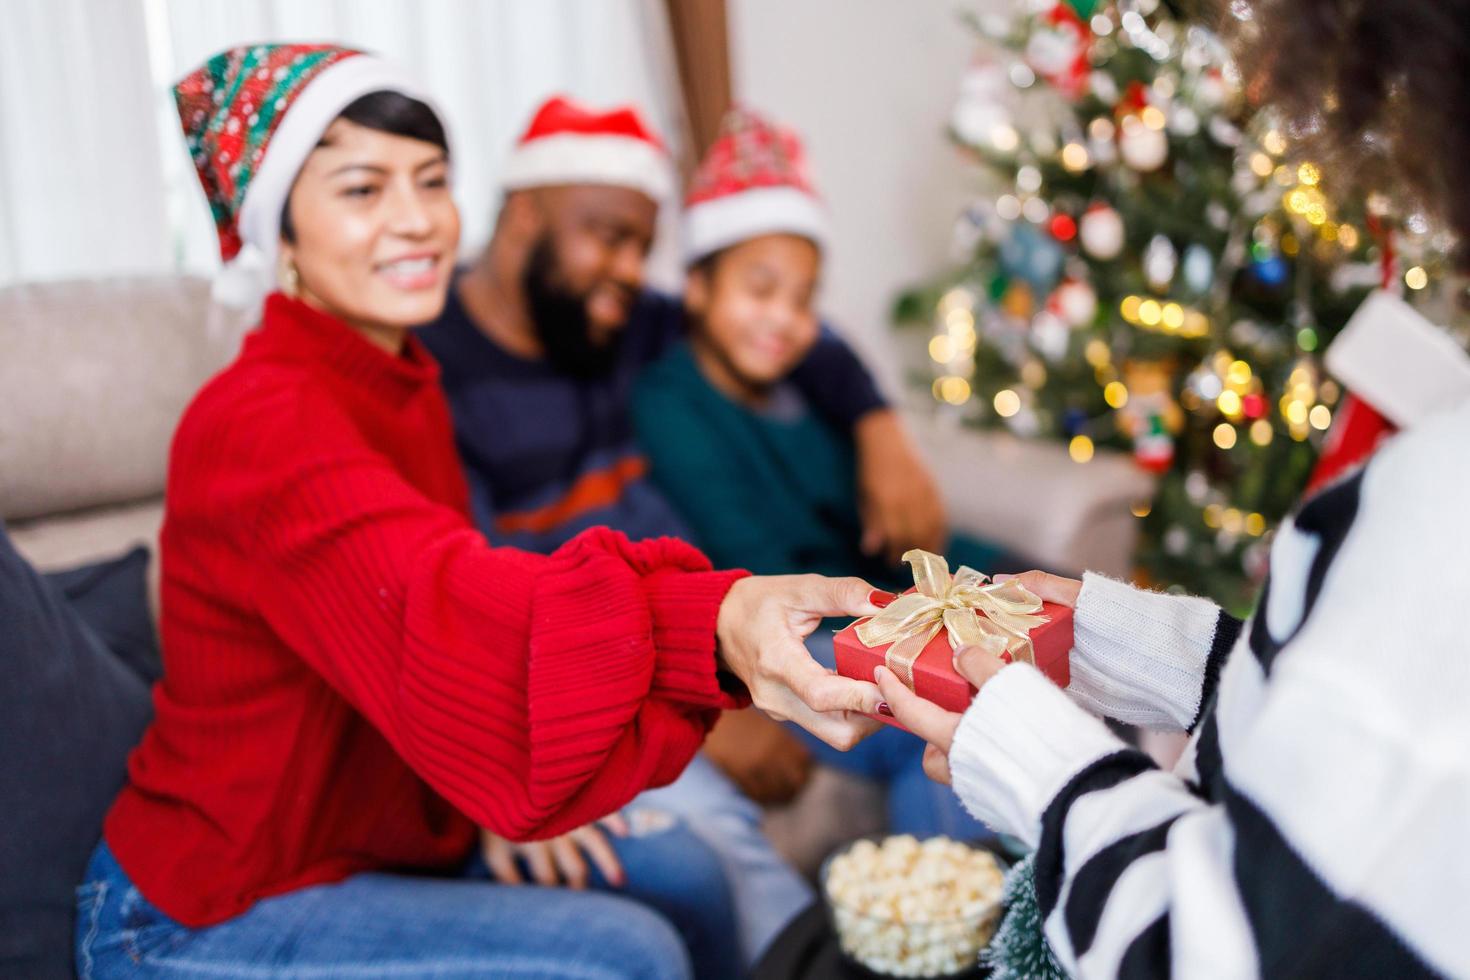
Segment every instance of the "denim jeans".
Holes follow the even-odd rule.
[[[369,873],[264,899],[237,917],[211,927],[191,929],[167,917],[137,891],[104,842],[95,851],[77,898],[76,965],[81,979],[129,977],[494,977],[617,980],[739,976],[740,965],[731,906],[721,863],[700,840],[677,822],[639,833],[637,814],[629,812],[636,832],[627,838],[610,838],[627,874],[628,885],[614,892],[596,874],[592,890],[499,885],[490,880],[482,862],[472,858],[461,876],[441,878]]]
[[[848,752],[839,752],[804,731],[793,727],[812,752],[814,760],[821,764],[881,783],[886,787],[888,828],[891,832],[912,834],[919,837],[943,835],[960,840],[988,840],[996,837],[992,831],[968,813],[950,787],[935,783],[922,771],[922,759],[925,743],[912,733],[886,726]],[[829,669],[835,665],[835,652],[831,633],[819,630],[808,638],[807,646],[814,659]]]
[[[676,814],[711,848],[723,864],[735,908],[743,963],[751,967],[786,925],[815,900],[812,888],[776,851],[762,829],[762,810],[702,754],[696,756],[678,780],[666,787],[645,792],[635,799],[633,806],[647,805]]]

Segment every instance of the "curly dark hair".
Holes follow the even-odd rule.
[[[1232,40],[1252,101],[1280,105],[1305,148],[1323,161],[1341,184],[1379,190],[1413,202],[1461,240],[1460,265],[1469,257],[1463,243],[1470,243],[1470,181],[1455,172],[1470,161],[1470,0],[1217,0],[1213,5]]]

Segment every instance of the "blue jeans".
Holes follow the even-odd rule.
[[[743,963],[749,968],[784,927],[812,902],[815,894],[807,882],[775,850],[762,829],[762,810],[736,787],[733,782],[702,754],[696,756],[680,777],[669,786],[641,793],[630,807],[649,806],[676,814],[714,851],[722,863],[734,903]]]
[[[160,976],[263,977],[447,977],[584,978],[590,980],[739,976],[740,970],[732,912],[720,862],[697,838],[676,822],[664,830],[611,840],[627,874],[628,886],[614,894],[599,878],[591,891],[495,884],[476,857],[460,877],[430,878],[373,872],[261,900],[241,915],[212,927],[190,929],[163,914],[135,888],[104,842],[96,849],[77,897],[76,964],[81,979]]]
[[[994,833],[967,812],[951,788],[932,782],[922,770],[922,759],[925,742],[911,733],[886,726],[847,752],[839,752],[803,730],[792,726],[808,746],[817,763],[885,784],[889,831],[922,837],[943,835],[960,840],[986,840],[994,838]],[[835,662],[832,633],[820,629],[808,638],[807,646],[814,659],[831,669]]]

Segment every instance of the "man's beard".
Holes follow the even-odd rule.
[[[594,379],[608,376],[616,365],[623,331],[618,331],[601,343],[594,342],[586,308],[587,294],[578,295],[566,286],[558,266],[549,236],[543,238],[533,247],[523,278],[523,282],[533,322],[548,362],[560,372],[581,379]]]

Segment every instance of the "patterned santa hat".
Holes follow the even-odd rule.
[[[300,168],[327,128],[346,106],[365,94],[390,90],[433,105],[417,83],[399,66],[361,51],[325,44],[265,44],[235,47],[215,55],[175,85],[174,94],[185,138],[213,215],[226,268],[216,283],[216,297],[232,305],[247,305],[273,284],[282,210]]]
[[[595,112],[562,96],[554,96],[540,106],[506,162],[502,185],[508,190],[543,186],[577,184],[605,184],[635,189],[658,201],[671,195],[674,185],[672,165],[663,143],[632,106],[619,106],[604,112]]]
[[[692,265],[706,256],[743,241],[766,234],[787,233],[805,237],[824,249],[828,238],[826,211],[809,178],[802,144],[794,131],[776,125],[748,109],[736,107],[726,114],[716,139],[695,174],[685,201],[684,222],[685,261]]]

